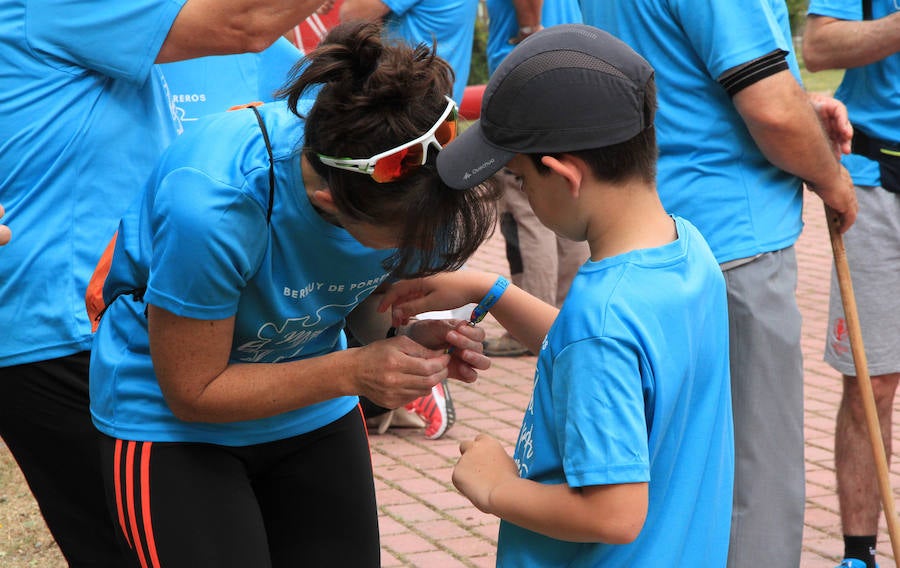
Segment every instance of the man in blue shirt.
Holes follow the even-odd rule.
[[[805,504],[805,474],[803,431],[803,376],[799,309],[794,298],[797,270],[793,246],[802,229],[803,181],[840,215],[840,231],[844,231],[855,221],[856,203],[848,173],[840,164],[798,77],[785,3],[777,0],[610,0],[581,3],[585,22],[604,29],[628,43],[656,68],[659,88],[658,138],[660,149],[659,174],[660,198],[668,211],[692,221],[708,241],[726,276],[731,336],[730,356],[735,428],[735,489],[728,565],[732,568],[799,565]]]
[[[894,292],[900,277],[900,166],[900,57],[900,4],[894,0],[811,0],[803,41],[804,59],[809,70],[847,69],[835,96],[846,104],[854,129],[853,151],[843,159],[854,181],[860,208],[858,220],[844,238],[871,381],[885,448],[890,459],[893,399],[900,377],[900,297]],[[846,561],[840,566],[874,568],[880,504],[874,460],[869,441],[864,410],[836,280],[833,276],[825,360],[843,375],[843,395],[837,416],[835,446],[835,465]]]
[[[21,468],[53,535],[71,566],[126,566],[116,545],[101,482],[94,429],[88,412],[88,365],[93,334],[83,303],[87,282],[123,211],[138,193],[162,151],[180,129],[166,98],[166,84],[156,64],[205,55],[261,50],[316,8],[321,0],[137,0],[129,2],[2,0],[0,4],[0,66],[4,96],[0,106],[0,197],[6,209],[6,222],[17,235],[0,253],[0,323],[5,331],[0,346],[0,434]]]

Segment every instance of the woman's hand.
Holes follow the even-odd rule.
[[[434,349],[445,349],[451,356],[448,372],[449,377],[469,383],[474,382],[478,376],[478,370],[487,370],[490,366],[490,359],[483,354],[483,341],[485,337],[484,329],[468,325],[464,320],[452,319],[427,319],[413,322],[410,326],[404,329],[404,333],[417,342],[426,347]]]
[[[409,337],[400,336],[389,339],[380,340],[359,348],[351,350],[357,358],[356,365],[357,369],[353,374],[355,385],[353,391],[386,408],[397,408],[431,392],[431,388],[449,376],[450,355],[445,353],[443,349],[429,349]]]

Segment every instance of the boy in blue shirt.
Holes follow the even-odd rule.
[[[655,187],[654,72],[648,63],[618,39],[589,26],[574,24],[545,29],[524,40],[502,63],[487,85],[480,121],[444,149],[436,165],[443,180],[453,188],[480,185],[504,165],[523,178],[523,189],[539,218],[562,237],[589,242],[591,256],[578,273],[559,311],[495,275],[469,270],[395,284],[382,301],[382,310],[391,304],[396,324],[422,311],[477,302],[538,357],[533,396],[525,415],[513,458],[508,456],[498,441],[484,434],[463,443],[452,481],[478,508],[501,518],[497,566],[724,566],[727,557],[733,481],[733,438],[728,357],[728,326],[724,277],[704,238],[688,221],[665,213]]]

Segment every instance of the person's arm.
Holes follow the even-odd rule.
[[[384,407],[396,408],[430,392],[433,386],[448,376],[447,368],[450,356],[424,347],[408,337],[398,337],[373,343],[367,346],[285,363],[233,363],[228,360],[233,341],[234,319],[204,320],[181,317],[151,304],[148,308],[150,348],[155,372],[166,401],[176,416],[185,421],[230,422],[268,417],[340,396],[359,394]]]
[[[187,0],[172,25],[156,59],[158,64],[210,55],[220,55],[249,52],[260,52],[268,47],[280,36],[321,7],[322,0]]]
[[[0,225],[0,246],[7,244],[11,239],[11,230],[5,225]],[[2,205],[0,205],[0,219],[5,215],[5,211]]]
[[[855,221],[858,206],[851,178],[834,154],[829,138],[825,133],[807,94],[789,70],[783,70],[758,80],[736,92],[733,96],[733,103],[742,117],[758,147],[772,164],[806,181],[809,188],[820,196],[824,202],[840,215],[840,232],[846,231]]]
[[[466,269],[450,273],[445,273],[427,278],[403,281],[397,283],[387,290],[378,309],[384,311],[390,307],[395,325],[406,321],[418,314],[430,311],[452,309],[471,303],[478,304],[492,288],[497,279],[496,274]],[[556,307],[548,304],[510,283],[498,300],[489,311],[507,331],[530,350],[536,354],[559,311]]]
[[[828,69],[844,69],[863,66],[883,59],[900,51],[900,12],[895,12],[878,20],[857,21],[843,20],[825,16],[810,15],[807,19],[806,26],[803,36],[803,54],[806,67],[813,72]]]
[[[452,474],[453,484],[480,510],[527,529],[556,539],[574,542],[601,542],[613,544],[624,544],[633,541],[641,531],[647,514],[649,500],[647,483],[619,484],[574,488],[566,484],[544,484],[521,478],[515,463],[495,438],[482,434],[473,440],[461,443],[460,450],[462,454]]]
[[[511,44],[517,44],[530,35],[542,29],[542,14],[543,0],[512,0],[518,26],[518,35],[510,39]]]
[[[340,8],[340,19],[342,22],[356,20],[378,20],[384,17],[390,12],[390,8],[380,0],[344,0]]]

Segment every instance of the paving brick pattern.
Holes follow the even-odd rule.
[[[515,442],[522,413],[530,397],[535,357],[495,358],[491,369],[483,373],[475,385],[451,384],[458,423],[440,440],[428,441],[419,430],[390,429],[387,434],[371,436],[382,532],[382,555],[384,567],[488,567],[494,565],[498,520],[477,510],[453,488],[450,478],[460,442],[482,432],[497,436],[511,450]],[[839,375],[821,360],[827,316],[828,282],[832,254],[821,201],[808,193],[805,215],[806,228],[797,245],[799,268],[798,300],[803,317],[807,486],[807,504],[801,568],[834,567],[843,553],[834,476],[833,445],[834,419],[840,396]],[[499,233],[481,248],[469,264],[472,268],[508,272]],[[880,568],[895,568],[888,534],[883,520],[879,545]],[[490,316],[482,323],[490,336],[500,333],[500,329]],[[895,468],[891,476],[892,487],[898,487],[900,476]]]

